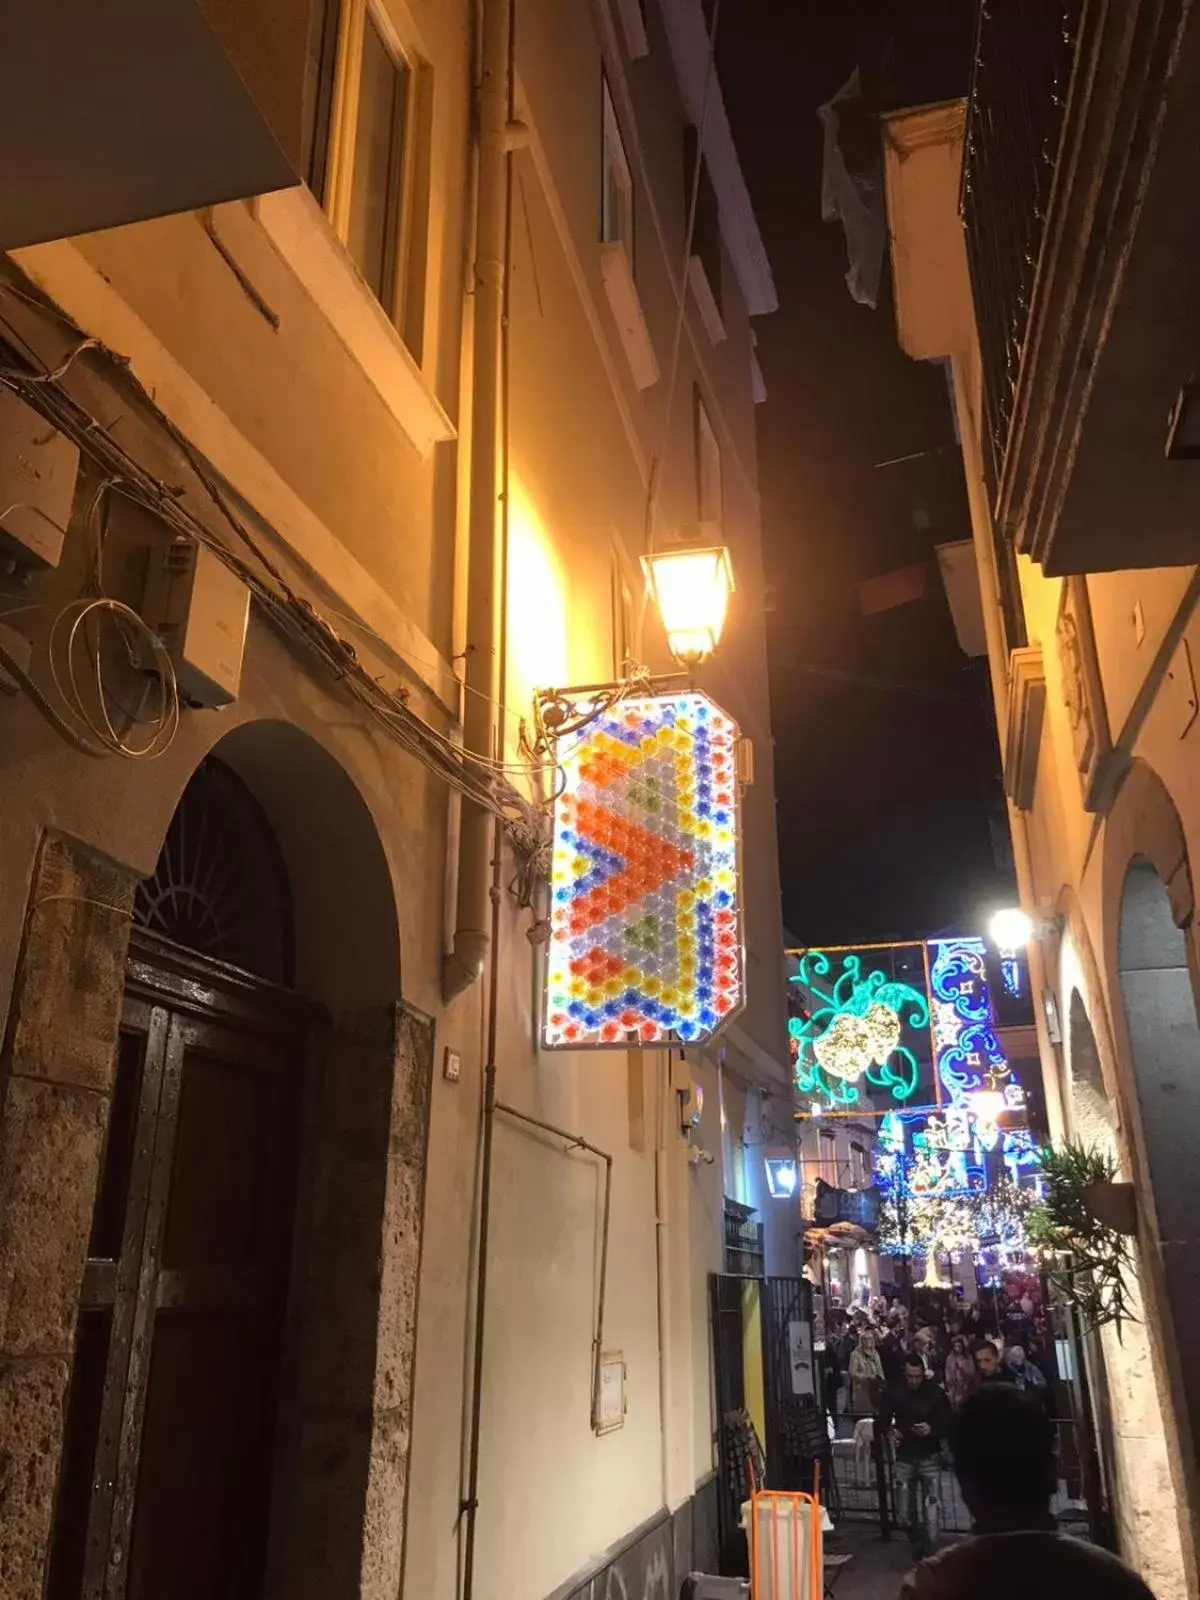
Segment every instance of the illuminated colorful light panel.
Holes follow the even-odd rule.
[[[738,851],[737,724],[700,692],[624,699],[558,745],[563,791],[555,806],[551,874],[551,930],[548,946],[542,1041],[547,1048],[587,1048],[700,1042],[714,1034],[744,1003],[744,978]]]
[[[824,1110],[878,1112],[894,1105],[921,1106],[936,1104],[940,1099],[933,1071],[926,948],[920,941],[899,944],[789,951],[788,1030],[795,1080],[801,1100]]]

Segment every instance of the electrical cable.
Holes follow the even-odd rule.
[[[111,753],[106,749],[95,745],[78,733],[66,720],[16,658],[0,643],[0,666],[25,692],[35,707],[56,733],[80,753],[95,759],[104,759]]]
[[[180,704],[173,663],[164,643],[132,608],[107,596],[94,596],[70,603],[57,615],[51,628],[48,655],[51,677],[61,700],[88,735],[108,752],[133,760],[158,758],[169,748],[179,728]],[[124,647],[128,666],[135,671],[148,673],[151,661],[160,689],[159,713],[151,720],[139,712],[124,711],[131,723],[153,723],[153,730],[142,743],[134,744],[114,724],[108,708],[110,697],[104,685],[100,635],[89,638],[87,625],[90,618],[113,617],[115,630]],[[88,652],[95,680],[95,700],[100,720],[88,709],[76,675],[76,647],[81,638]],[[55,653],[62,649],[62,675]],[[63,629],[67,632],[65,647],[60,640]]]
[[[519,853],[529,854],[540,835],[536,820],[538,808],[507,780],[505,772],[516,769],[532,781],[538,770],[471,754],[410,710],[405,692],[389,692],[366,671],[352,646],[299,594],[232,509],[224,493],[190,442],[159,407],[122,358],[97,339],[83,337],[58,367],[38,374],[18,365],[0,366],[0,381],[75,442],[108,479],[93,499],[92,518],[98,516],[101,498],[112,489],[155,515],[175,533],[204,545],[245,583],[274,624],[320,664],[392,739],[399,743],[439,777],[502,821]],[[132,386],[143,405],[176,446],[205,495],[257,566],[223,543],[184,502],[184,490],[167,485],[133,459],[61,385],[60,379],[85,350],[96,350]],[[46,315],[48,308],[8,284],[3,288]],[[103,537],[98,523],[95,548],[102,557]],[[21,352],[6,344],[8,355],[22,361]]]

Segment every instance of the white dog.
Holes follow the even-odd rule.
[[[872,1473],[872,1453],[874,1441],[874,1419],[870,1417],[863,1417],[856,1423],[853,1437],[855,1478],[857,1482],[870,1482]]]

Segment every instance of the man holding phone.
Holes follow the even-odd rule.
[[[936,1540],[942,1450],[951,1417],[951,1406],[943,1388],[927,1376],[922,1357],[914,1351],[905,1358],[903,1386],[892,1390],[885,1401],[881,1420],[890,1429],[895,1451],[895,1479],[902,1492],[902,1505],[912,1542],[921,1555],[931,1550]]]

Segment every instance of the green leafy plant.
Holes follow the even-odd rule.
[[[1119,1336],[1124,1322],[1138,1320],[1131,1306],[1128,1283],[1135,1266],[1130,1238],[1098,1218],[1089,1206],[1086,1192],[1098,1185],[1109,1185],[1118,1182],[1118,1164],[1108,1152],[1067,1142],[1057,1149],[1046,1148],[1041,1155],[1044,1195],[1027,1219],[1026,1230],[1031,1243],[1050,1253],[1057,1264],[1049,1269],[1049,1278],[1078,1312],[1089,1332],[1111,1323]]]

